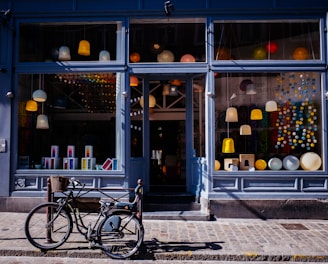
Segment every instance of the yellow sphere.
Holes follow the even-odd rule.
[[[307,49],[303,47],[299,47],[295,49],[293,53],[293,59],[296,60],[304,60],[308,59],[309,54]]]
[[[253,53],[253,55],[254,59],[259,60],[263,60],[267,58],[267,53],[265,49],[261,47],[257,48],[256,48]]]
[[[266,161],[262,159],[257,159],[259,160],[256,160],[255,164],[255,168],[258,170],[265,170],[267,166],[267,162]]]
[[[219,161],[217,160],[215,160],[215,171],[221,170],[220,169],[221,165]]]

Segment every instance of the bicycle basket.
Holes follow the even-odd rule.
[[[50,179],[52,192],[63,192],[67,190],[67,186],[69,185],[69,179],[65,177],[59,176],[51,176]]]

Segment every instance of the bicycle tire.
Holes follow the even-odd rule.
[[[25,222],[25,234],[29,242],[34,246],[42,250],[48,250],[57,248],[63,244],[68,238],[72,231],[73,225],[72,219],[70,214],[67,210],[63,209],[57,215],[59,204],[50,202],[38,205],[29,212]],[[49,212],[49,215],[46,213]]]
[[[106,217],[99,225],[97,231],[98,241],[101,246],[102,251],[110,257],[114,259],[125,259],[130,257],[136,253],[141,245],[143,241],[144,237],[144,230],[143,226],[135,215],[128,211],[116,211]]]

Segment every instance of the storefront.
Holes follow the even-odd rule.
[[[58,1],[54,4],[41,1],[8,1],[1,3],[0,52],[0,80],[2,94],[0,98],[0,154],[1,178],[0,195],[5,202],[2,210],[9,210],[9,202],[16,201],[22,209],[25,202],[45,197],[48,176],[59,175],[78,178],[92,188],[110,188],[133,187],[139,177],[144,180],[144,193],[189,193],[200,203],[202,210],[220,216],[237,216],[236,211],[248,218],[252,210],[258,212],[290,203],[298,210],[310,206],[316,210],[325,207],[328,188],[327,161],[327,17],[328,5],[322,1],[302,2],[287,1],[257,2],[253,4],[236,1],[225,3],[214,1],[143,1],[111,3],[79,1]],[[271,213],[263,213],[264,217],[276,217]]]

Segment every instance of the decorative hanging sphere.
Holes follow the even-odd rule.
[[[308,50],[305,48],[303,47],[300,47],[296,48],[293,52],[293,59],[296,60],[304,60],[308,59],[309,55]]]
[[[299,159],[295,156],[291,155],[286,156],[283,160],[283,165],[284,169],[289,170],[297,170],[299,167],[300,163]]]
[[[129,57],[131,62],[135,63],[140,61],[141,58],[139,53],[137,52],[133,52],[129,55],[131,56]]]
[[[272,170],[280,170],[282,167],[282,161],[278,158],[271,158],[268,163],[268,167]]]
[[[185,63],[195,62],[195,57],[193,55],[189,54],[186,54],[182,56],[180,60],[180,62],[187,62]]]
[[[267,53],[265,49],[261,47],[257,47],[259,48],[254,49],[253,54],[254,59],[259,60],[263,60],[267,58]]]
[[[267,162],[266,161],[262,159],[257,159],[259,160],[256,160],[255,164],[255,168],[258,170],[265,170],[267,166]]]
[[[229,60],[231,59],[230,50],[230,49],[224,47],[220,47],[215,50],[214,57],[215,60]]]
[[[217,160],[215,160],[215,171],[221,170],[220,169],[221,165],[219,161]]]
[[[265,47],[267,52],[271,54],[272,54],[276,52],[277,52],[278,48],[278,44],[277,43],[273,41],[269,41],[266,45]]]
[[[163,52],[161,52],[161,53],[157,55],[157,61],[160,62],[174,62],[174,55],[171,51],[167,50],[163,50]]]
[[[304,153],[300,158],[300,163],[303,170],[309,170],[314,171],[319,169],[322,163],[321,157],[316,153],[314,152],[306,152],[308,153]]]

